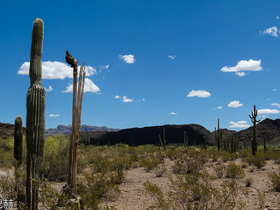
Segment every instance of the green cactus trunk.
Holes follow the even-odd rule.
[[[217,141],[218,151],[220,151],[222,138],[222,131],[220,131],[219,122],[219,118],[218,120],[218,129],[216,132],[216,126],[215,129],[215,137]]]
[[[14,141],[14,157],[17,161],[17,166],[19,166],[22,162],[22,120],[21,116],[17,116],[15,120],[15,124]]]
[[[253,156],[255,156],[257,151],[257,126],[256,128],[257,122],[261,121],[256,119],[257,117],[258,111],[257,113],[256,107],[254,104],[254,111],[251,112],[251,115],[248,116],[251,118],[251,122],[253,123],[253,137],[249,136],[248,132],[247,134],[248,138],[252,141],[252,152]]]
[[[42,20],[36,18],[33,23],[32,39],[30,61],[29,78],[30,76],[30,87],[27,94],[27,121],[26,126],[27,156],[27,182],[26,187],[27,203],[28,209],[33,210],[38,210],[38,165],[42,159],[43,155],[45,128],[45,91],[41,84],[42,70],[41,60],[43,39],[44,25]]]
[[[17,182],[22,178],[18,175],[20,174],[22,169],[23,169],[22,164],[22,141],[23,137],[22,130],[22,120],[21,116],[17,116],[15,120],[15,124],[14,141],[14,158],[15,158],[17,162],[15,168],[15,174],[16,182]],[[25,199],[25,191],[23,187],[19,185],[16,185],[17,197],[17,202],[20,203],[24,203]]]

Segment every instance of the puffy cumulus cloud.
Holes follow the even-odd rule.
[[[100,91],[99,87],[95,85],[92,81],[93,80],[91,80],[87,78],[85,78],[84,91],[84,93],[89,92],[94,93],[98,93]],[[61,91],[66,93],[70,92],[73,92],[73,84],[69,84],[66,88],[66,90],[65,91]]]
[[[170,111],[169,115],[177,115],[179,113],[171,112]]]
[[[59,117],[61,115],[57,114],[50,114],[49,117]]]
[[[72,68],[65,63],[60,62],[56,61],[53,62],[49,61],[44,61],[46,62],[42,62],[42,79],[58,79],[73,78],[73,72]],[[30,62],[24,62],[20,68],[20,69],[18,72],[18,74],[23,75],[29,75],[29,72]],[[85,66],[86,76],[91,76],[95,74],[97,74],[96,69],[90,66]]]
[[[197,90],[193,90],[189,92],[187,96],[188,97],[193,97],[198,96],[196,97],[201,97],[205,98],[210,97],[211,94],[208,92],[204,90],[199,90],[195,91]]]
[[[258,114],[276,114],[280,113],[280,111],[276,109],[261,109],[257,110],[258,112]]]
[[[46,88],[45,89],[46,92],[50,92],[54,90],[49,84],[49,86],[50,87]]]
[[[237,108],[243,106],[242,102],[241,104],[240,101],[234,100],[235,101],[231,101],[228,105],[228,107],[235,108]]]
[[[128,54],[130,55],[119,55],[119,58],[123,60],[127,63],[129,64],[133,64],[135,61],[134,55]]]
[[[116,94],[115,99],[117,99],[121,98],[118,94],[117,96]]]
[[[122,101],[126,103],[129,102],[133,102],[135,100],[133,99],[129,99],[125,96],[123,96],[123,100]]]
[[[279,34],[278,28],[276,26],[272,26],[274,27],[271,27],[263,31],[261,31],[262,34],[266,34],[276,37],[278,37],[278,32]]]
[[[173,55],[168,55],[168,57],[174,60],[176,57],[176,55],[171,56]]]
[[[231,125],[228,127],[233,128],[247,128],[251,126],[245,121],[240,121],[236,122],[232,121],[229,123]]]
[[[250,59],[249,61],[245,60],[243,60],[239,61],[237,65],[233,67],[224,66],[221,70],[221,71],[226,72],[235,72],[237,76],[244,76],[247,74],[243,71],[261,71],[263,69],[261,65],[261,60],[254,60]]]

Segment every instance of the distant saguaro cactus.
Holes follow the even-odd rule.
[[[186,135],[186,131],[184,131],[184,147],[188,147],[189,146],[188,143],[188,135]]]
[[[21,116],[17,116],[15,120],[15,124],[14,139],[14,157],[17,161],[17,166],[21,164],[22,162],[22,136],[23,138],[22,131],[22,120]]]
[[[39,179],[38,178],[38,165],[42,159],[45,139],[44,140],[45,130],[45,91],[41,83],[42,71],[41,59],[43,42],[44,24],[41,19],[36,18],[33,23],[32,39],[30,61],[29,78],[30,76],[30,86],[28,90],[27,97],[26,139],[27,143],[27,178],[26,191],[27,203],[28,209],[33,210],[38,210],[38,186],[35,180]]]
[[[218,151],[220,151],[221,144],[222,138],[222,131],[220,131],[219,122],[219,118],[218,120],[218,129],[216,132],[216,126],[215,129],[215,137],[217,141],[218,147]]]
[[[166,149],[166,145],[165,132],[165,128],[163,128],[163,139],[161,139],[161,135],[159,133],[160,147],[163,147],[164,151]]]
[[[249,117],[251,118],[251,122],[253,123],[253,137],[252,137],[247,133],[248,138],[252,141],[252,153],[255,157],[257,150],[257,129],[256,125],[260,120],[255,119],[257,118],[258,111],[257,113],[256,107],[254,104],[254,111],[251,112],[251,116],[249,113]]]

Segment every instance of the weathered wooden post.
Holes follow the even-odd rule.
[[[85,67],[83,66],[80,67],[78,87],[77,87],[78,65],[78,61],[71,55],[66,50],[66,56],[65,58],[67,63],[70,64],[73,69],[73,94],[72,117],[72,132],[70,142],[69,158],[68,177],[68,181],[67,183],[72,194],[77,195],[77,159],[78,147],[79,135],[81,120],[81,114],[83,95],[84,90],[85,74]]]

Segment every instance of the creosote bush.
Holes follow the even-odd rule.
[[[273,186],[276,191],[280,192],[280,172],[276,173],[278,172],[270,172],[266,175],[268,175],[269,179],[272,183]]]
[[[161,209],[171,210],[192,209],[197,209],[201,210],[206,209],[234,209],[235,207],[244,208],[244,204],[242,203],[237,204],[236,199],[238,191],[243,190],[238,180],[234,179],[228,182],[222,184],[221,188],[217,188],[213,187],[212,182],[215,179],[206,172],[194,172],[196,173],[191,173],[176,175],[176,178],[170,177],[171,184],[171,190],[165,195],[161,189],[157,185],[153,184],[148,181],[144,183],[144,189],[143,193],[147,193],[152,196],[155,202],[154,207]]]
[[[229,163],[229,164],[226,168],[226,177],[232,179],[239,179],[244,178],[245,174],[245,173],[241,166],[239,166],[234,163]]]

